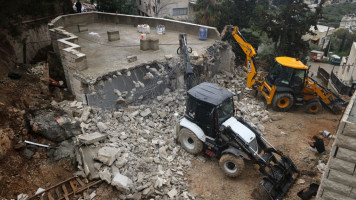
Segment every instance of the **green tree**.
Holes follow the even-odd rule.
[[[322,16],[322,6],[326,0],[322,0],[316,9],[316,10],[313,14],[309,7],[305,4],[303,0],[295,0],[293,1],[278,1],[278,7],[274,9],[271,9],[265,12],[264,16],[263,25],[263,30],[267,33],[268,37],[272,39],[275,44],[276,55],[281,56],[288,56],[293,57],[304,58],[307,53],[309,49],[309,44],[301,38],[307,33],[314,34],[309,30],[312,25],[316,26],[317,22]]]
[[[98,8],[100,11],[107,12],[115,13],[117,11],[121,14],[131,14],[135,15],[137,14],[137,10],[135,4],[136,4],[135,0],[101,0],[99,1],[98,2]]]

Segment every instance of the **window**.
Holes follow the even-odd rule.
[[[173,8],[173,16],[186,15],[187,15],[187,8]]]
[[[223,123],[226,120],[234,115],[234,107],[233,98],[231,98],[226,100],[222,103],[222,104],[218,109],[218,118],[219,124]]]

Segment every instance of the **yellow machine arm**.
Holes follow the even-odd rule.
[[[239,31],[239,29],[237,26],[233,26],[229,25],[230,26],[225,26],[222,36],[223,35],[231,33],[234,38],[246,55],[246,62],[248,76],[247,79],[247,87],[250,88],[254,85],[256,80],[254,79],[257,73],[256,70],[253,60],[253,58],[256,54],[256,52],[252,45],[245,40]]]

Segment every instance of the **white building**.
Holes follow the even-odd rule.
[[[340,28],[346,28],[351,30],[356,29],[356,14],[351,14],[349,15],[345,15],[342,19],[340,23]]]
[[[356,84],[356,42],[354,42],[351,48],[351,50],[349,56],[345,57],[343,57],[340,66],[332,70],[329,81],[329,83],[328,87],[332,89],[333,91],[343,95],[351,95],[355,88]]]
[[[326,48],[326,45],[327,47],[329,41],[329,37],[326,37],[334,33],[337,29],[333,28],[335,27],[330,27],[322,25],[317,25],[317,29],[316,31],[314,26],[311,26],[309,30],[316,34],[317,35],[312,35],[308,34],[304,36],[303,37],[304,40],[309,40],[310,42],[315,44],[319,46],[324,46],[321,48]]]
[[[341,82],[345,84],[347,86],[351,86],[352,83],[356,83],[356,69],[355,71],[356,65],[356,42],[354,42],[351,48],[351,50],[349,56],[344,59],[340,66],[338,71],[337,76]]]
[[[137,6],[138,11],[140,15],[144,16],[148,16],[172,18],[172,19],[188,21],[193,21],[194,19],[194,7],[196,0],[136,0]]]

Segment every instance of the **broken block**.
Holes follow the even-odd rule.
[[[81,32],[88,31],[87,25],[85,24],[79,24],[77,25],[78,29],[78,32]]]
[[[155,50],[153,51],[159,50],[159,39],[150,39],[150,46],[151,50]]]
[[[136,61],[137,61],[137,56],[127,56],[128,62],[131,62],[129,63]]]
[[[111,183],[111,185],[115,186],[119,191],[125,192],[129,192],[131,187],[133,186],[133,184],[132,180],[125,176],[120,174],[119,172],[118,174],[116,174]]]
[[[140,39],[140,50],[145,51],[150,50],[150,40],[148,39]]]
[[[79,141],[85,144],[92,144],[96,142],[98,142],[105,139],[106,137],[107,136],[98,132],[95,132],[90,134],[85,135],[81,135],[78,137]]]
[[[173,55],[169,54],[167,55],[165,55],[165,59],[167,60],[171,60],[173,57]]]
[[[120,38],[119,31],[117,30],[115,31],[107,31],[108,39],[109,41],[113,41],[120,40]]]
[[[118,148],[112,147],[104,147],[100,149],[99,148],[97,159],[105,164],[109,166],[113,165],[112,164],[116,159],[116,155],[120,150]]]

